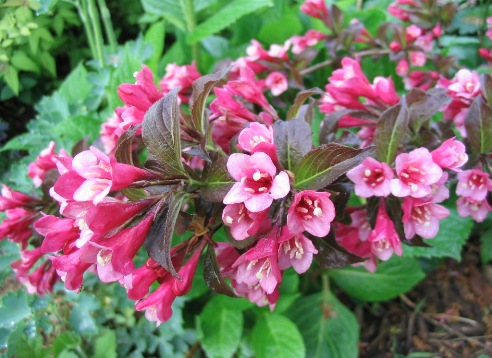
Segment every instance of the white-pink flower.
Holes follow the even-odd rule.
[[[452,83],[448,86],[448,90],[451,91],[453,96],[460,97],[465,99],[470,100],[477,96],[480,91],[480,80],[479,75],[475,71],[471,71],[467,69],[460,69],[456,74],[454,78]]]
[[[386,197],[391,193],[390,186],[390,182],[394,175],[393,171],[386,163],[382,163],[372,158],[365,158],[361,164],[347,172],[347,176],[351,181],[355,183],[355,191],[356,195],[365,198],[373,196],[381,196]]]
[[[430,202],[423,201],[409,197],[403,199],[403,204],[402,206],[404,215],[402,220],[404,225],[405,237],[410,240],[416,234],[429,239],[435,237],[439,230],[439,221],[449,216],[449,210],[443,206]]]
[[[263,220],[268,215],[268,209],[261,212],[252,212],[247,209],[243,203],[235,204],[226,205],[223,211],[222,218],[225,225],[230,227],[231,235],[237,240],[243,240],[255,234],[258,230]]]
[[[467,170],[457,174],[458,182],[456,189],[456,193],[460,196],[468,197],[476,201],[480,201],[485,199],[489,190],[492,190],[492,181],[489,177],[489,174],[484,172],[477,168],[475,169]]]
[[[278,241],[279,245],[278,254],[278,265],[280,270],[285,270],[292,266],[297,273],[301,274],[307,271],[311,265],[314,253],[315,255],[318,251],[310,240],[301,233],[295,235],[290,232],[287,227],[283,227],[282,234]]]
[[[265,85],[270,89],[273,95],[274,96],[278,96],[284,92],[288,89],[288,82],[286,77],[283,73],[276,71],[269,74],[265,81]]]
[[[329,199],[330,193],[326,192],[318,192],[311,190],[306,190],[295,194],[293,202],[288,211],[287,220],[287,224],[290,231],[294,234],[302,233],[304,230],[316,236],[321,237],[326,236],[330,230],[330,223],[335,219],[335,207],[331,200]]]
[[[411,196],[417,198],[421,198],[431,193],[433,189],[431,185],[439,181],[443,173],[442,169],[433,161],[430,152],[425,148],[418,148],[409,153],[403,153],[397,156],[395,162],[396,171],[399,179],[392,179],[390,185],[392,194],[399,197]]]
[[[276,175],[277,170],[270,157],[266,153],[258,152],[250,156],[245,154],[235,153],[230,156],[227,163],[227,168],[232,177],[238,182],[233,186],[223,200],[224,204],[234,204],[243,203],[250,212],[260,212],[270,207],[274,199],[279,199],[284,197],[290,192],[290,183],[288,174],[284,171]]]
[[[433,161],[437,164],[442,168],[450,169],[456,172],[461,172],[462,170],[458,168],[462,166],[467,162],[468,158],[466,153],[464,144],[458,141],[454,137],[447,140],[441,144],[438,148],[431,152],[432,157]]]
[[[476,222],[480,222],[484,221],[490,211],[492,211],[492,207],[488,203],[486,199],[480,200],[474,200],[469,197],[460,197],[457,201],[457,206],[458,214],[462,217],[467,217],[471,216]]]

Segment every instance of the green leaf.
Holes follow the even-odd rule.
[[[217,358],[229,358],[234,354],[238,347],[242,335],[243,323],[243,316],[241,311],[232,307],[227,307],[217,303],[215,300],[211,300],[205,307],[199,316],[200,328],[202,335],[201,342],[207,356]]]
[[[276,121],[273,126],[274,136],[274,141],[276,148],[278,158],[283,167],[288,170],[292,170],[299,162],[312,148],[311,126],[303,120],[298,118],[287,121]]]
[[[144,41],[151,44],[153,47],[152,56],[145,62],[154,74],[157,70],[158,65],[163,53],[165,42],[165,21],[161,20],[156,22],[152,24],[146,32],[144,36]]]
[[[492,261],[492,228],[481,235],[480,240],[481,241],[480,254],[482,264],[484,265]]]
[[[11,60],[11,64],[14,66],[19,70],[37,73],[39,73],[40,70],[38,65],[22,51],[16,51],[12,57]]]
[[[394,255],[390,260],[381,263],[374,274],[361,267],[347,267],[331,271],[330,276],[341,289],[351,296],[360,300],[372,302],[383,301],[393,298],[411,289],[425,277],[425,275],[416,259],[404,257],[399,257]]]
[[[94,318],[94,311],[99,307],[99,303],[93,294],[82,293],[76,296],[76,301],[70,315],[69,322],[77,333],[81,335],[90,335],[98,333],[98,326]]]
[[[465,127],[468,135],[467,136],[470,143],[479,153],[487,153],[492,150],[492,109],[488,104],[484,102],[481,96],[477,96],[470,107],[465,118]]]
[[[291,358],[305,357],[306,349],[301,334],[295,324],[286,317],[274,314],[264,314],[255,325],[252,332],[252,346],[256,358],[269,358],[274,357]]]
[[[230,175],[227,169],[227,165],[228,157],[218,157],[211,163],[207,163],[203,175],[203,180],[206,181],[206,185],[200,189],[200,194],[203,199],[214,202],[222,202],[224,197],[225,197],[230,189],[236,182]]]
[[[116,335],[114,331],[110,330],[106,330],[106,331],[99,335],[95,342],[94,354],[91,358],[117,358],[116,349]]]
[[[306,357],[315,358],[356,358],[358,354],[359,328],[354,314],[337,300],[335,296],[329,293],[324,296],[320,293],[314,295],[303,297],[294,303],[288,313],[288,315],[298,327],[303,337],[306,348]]]
[[[295,188],[303,190],[308,189],[316,190],[325,187],[354,167],[360,164],[364,159],[372,154],[374,148],[370,147],[363,149],[356,149],[335,143],[328,143],[313,150],[303,157],[293,171],[295,175]]]
[[[142,4],[145,12],[155,14],[161,16],[173,24],[178,28],[183,31],[186,29],[185,22],[185,17],[182,5],[181,4],[182,0],[142,0]]]
[[[91,116],[81,115],[70,117],[53,127],[53,132],[57,134],[62,138],[68,139],[71,143],[75,143],[80,140],[86,137],[90,138],[90,140],[93,140],[99,136],[99,132],[101,123],[100,121],[95,119]]]
[[[449,216],[440,222],[440,228],[438,234],[432,239],[423,240],[425,243],[431,245],[432,247],[405,246],[403,249],[404,256],[409,257],[425,257],[429,258],[436,257],[450,257],[460,261],[462,248],[470,235],[474,224],[473,219],[469,217],[465,218],[459,216],[455,208],[448,208],[450,212]]]
[[[28,305],[27,298],[27,294],[25,290],[21,290],[16,292],[10,292],[3,296],[0,308],[0,328],[12,328],[15,324],[31,315],[31,310]]]
[[[269,7],[273,6],[272,0],[234,0],[221,9],[216,13],[200,24],[188,34],[187,41],[189,44],[193,44],[205,38],[218,32],[232,24],[242,17],[268,5]]]
[[[405,96],[403,96],[400,103],[390,108],[383,113],[378,121],[374,137],[374,143],[376,147],[376,155],[379,160],[391,165],[395,157],[399,145],[407,129],[410,116]]]
[[[154,158],[157,166],[166,177],[182,176],[187,176],[182,164],[181,159],[180,119],[177,95],[180,87],[176,87],[163,98],[153,104],[145,114],[142,125],[142,139],[149,152]]]
[[[264,20],[264,24],[258,34],[258,39],[261,43],[266,44],[276,44],[283,43],[287,39],[297,34],[302,33],[303,29],[297,9],[293,8],[288,12],[284,12],[283,16],[275,21],[270,21]],[[286,26],[287,23],[290,26]]]
[[[40,57],[41,64],[48,72],[52,77],[56,77],[56,62],[53,56],[48,52],[43,52]]]
[[[66,331],[57,336],[53,344],[55,356],[58,356],[62,351],[71,349],[76,348],[81,344],[81,340],[80,336],[76,333],[72,331]]]
[[[20,87],[18,75],[18,71],[13,67],[12,66],[8,66],[4,73],[5,82],[6,82],[8,86],[12,89],[15,94],[18,95]]]

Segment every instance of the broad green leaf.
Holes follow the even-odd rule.
[[[284,11],[283,16],[275,21],[269,21],[265,19],[264,24],[261,29],[258,35],[258,39],[261,43],[266,44],[276,44],[283,43],[287,39],[302,32],[303,30],[302,24],[299,18],[298,10],[293,8],[292,10],[288,12]],[[286,26],[287,23],[290,26]]]
[[[492,108],[488,104],[484,102],[481,96],[477,96],[470,107],[465,118],[465,126],[467,133],[467,137],[473,147],[480,153],[488,153],[492,148]]]
[[[330,276],[340,288],[353,297],[363,301],[375,302],[388,300],[408,291],[423,279],[425,275],[416,259],[404,257],[398,257],[394,255],[390,260],[381,263],[378,267],[375,273],[369,272],[362,267],[348,267],[334,270],[330,272]]]
[[[185,17],[182,5],[183,0],[142,0],[142,4],[144,8],[145,12],[152,13],[161,16],[177,27],[181,30],[185,30],[186,26],[185,21]]]
[[[202,334],[201,343],[208,357],[219,358],[227,358],[232,357],[238,347],[241,338],[243,326],[243,315],[241,311],[232,307],[227,307],[217,303],[212,299],[205,307],[199,316],[200,328]]]
[[[492,228],[481,235],[480,239],[481,243],[480,252],[481,261],[484,265],[492,261]]]
[[[272,0],[234,0],[229,3],[212,16],[199,25],[188,34],[187,41],[189,44],[193,44],[211,35],[215,34],[235,22],[242,17],[266,6],[273,6]]]
[[[410,115],[405,97],[403,96],[399,104],[394,106],[383,112],[378,122],[374,136],[374,143],[376,147],[376,155],[379,160],[391,165],[396,155],[398,147],[408,127]]]
[[[227,194],[231,187],[235,184],[235,180],[230,175],[227,169],[227,157],[218,157],[211,163],[207,163],[203,175],[203,179],[206,183],[206,186],[202,187],[200,191],[200,194],[203,199],[214,202],[222,202],[223,199]]]
[[[278,158],[283,167],[288,170],[292,170],[307,153],[312,149],[311,128],[304,120],[296,118],[288,121],[276,121],[273,126],[274,138]]]
[[[48,52],[43,52],[40,57],[41,64],[48,72],[52,77],[56,77],[56,62],[53,56]]]
[[[12,66],[8,66],[6,70],[3,72],[5,81],[9,87],[13,90],[13,91],[17,96],[19,93],[20,85],[18,75],[18,71]]]
[[[99,329],[94,317],[94,311],[100,307],[99,303],[96,299],[94,295],[86,293],[82,293],[76,296],[76,301],[70,315],[69,322],[75,331],[80,335],[92,335],[97,333]]]
[[[101,123],[100,121],[91,116],[83,115],[79,115],[70,117],[65,120],[61,122],[53,128],[53,132],[57,134],[62,138],[66,139],[72,143],[75,143],[80,140],[87,137],[93,140],[99,136],[99,132]]]
[[[25,290],[21,290],[16,292],[10,292],[3,296],[2,299],[0,309],[0,328],[4,328],[11,329],[17,323],[22,320],[31,315],[31,310],[28,304],[27,299],[27,294]]]
[[[22,51],[18,51],[14,53],[14,54],[11,58],[11,64],[16,68],[19,70],[37,73],[39,73],[40,70],[38,65],[29,57],[23,52]]]
[[[57,336],[53,344],[55,356],[58,356],[61,352],[65,350],[69,350],[77,347],[81,344],[81,340],[80,336],[76,333],[72,331],[66,331]]]
[[[423,240],[425,243],[433,247],[403,246],[403,253],[405,257],[425,257],[429,258],[436,257],[450,257],[460,261],[462,248],[470,235],[473,227],[473,219],[469,217],[465,218],[459,216],[455,208],[449,208],[450,216],[440,221],[439,230],[438,234],[432,239]]]
[[[315,358],[356,358],[358,354],[359,328],[354,314],[341,303],[330,293],[324,296],[321,293],[301,298],[294,303],[288,313],[288,315],[298,327],[303,337],[306,348],[306,357]]]
[[[93,354],[92,358],[117,358],[116,349],[116,335],[114,331],[110,330],[106,330],[106,331],[99,335],[99,337],[95,341],[94,356]]]
[[[295,167],[293,171],[295,175],[295,188],[303,190],[308,189],[316,190],[324,187],[328,185],[351,169],[358,165],[373,152],[373,146],[360,150],[334,143],[328,143],[317,148],[305,155]]]
[[[144,41],[151,44],[153,47],[153,51],[151,57],[145,62],[154,73],[158,70],[157,69],[158,65],[163,53],[165,41],[165,21],[161,20],[152,24],[146,32],[144,36]]]
[[[306,349],[301,334],[295,324],[286,317],[275,314],[268,313],[263,315],[257,322],[254,327],[252,333],[252,346],[256,358],[269,358],[274,357],[291,358],[305,357]]]

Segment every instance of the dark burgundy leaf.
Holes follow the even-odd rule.
[[[481,80],[481,90],[482,94],[486,100],[489,105],[492,105],[492,77],[488,74],[483,74],[480,76]]]
[[[218,156],[212,163],[206,165],[203,174],[203,180],[207,185],[200,188],[200,193],[202,198],[208,201],[217,202],[221,202],[232,186],[234,185],[235,181],[230,175],[227,169],[227,163],[228,157],[222,157]]]
[[[180,119],[179,108],[177,96],[179,88],[175,88],[164,97],[152,105],[145,115],[142,126],[142,135],[143,141],[149,152],[157,163],[153,168],[158,170],[163,173],[165,177],[173,177],[177,176],[188,177],[181,161]]]
[[[175,278],[180,279],[175,269],[171,259],[171,248],[174,229],[181,206],[185,198],[185,195],[171,195],[165,208],[161,209],[157,215],[152,225],[149,233],[144,243],[145,248],[152,259],[158,263],[170,273]]]
[[[215,293],[222,294],[232,297],[237,297],[230,286],[226,283],[220,273],[220,269],[217,260],[216,256],[215,251],[212,245],[209,245],[206,252],[204,260],[204,267],[203,276],[206,283],[208,287],[211,291]]]
[[[446,95],[446,89],[433,89],[427,92],[425,92],[417,88],[413,88],[406,96],[407,103],[410,113],[410,124],[416,133],[423,122],[427,121],[443,107],[447,103],[451,100],[449,96]]]
[[[365,261],[364,259],[350,253],[338,244],[335,238],[333,230],[331,230],[327,237],[323,238],[316,237],[309,234],[307,236],[312,240],[315,247],[317,248],[318,252],[315,256],[321,267],[327,269],[332,269],[344,267],[356,263]]]
[[[402,242],[406,241],[406,238],[404,230],[403,221],[402,222],[403,214],[402,205],[401,200],[391,195],[386,198],[386,209],[389,217],[393,222],[397,233],[399,237]]]
[[[318,88],[313,88],[311,89],[310,89],[298,92],[295,99],[293,104],[289,109],[286,118],[288,120],[298,117],[298,113],[301,107],[307,99],[311,96],[316,94],[323,95],[325,94],[325,92]]]
[[[351,220],[350,216],[345,209],[349,200],[351,193],[354,187],[353,183],[349,182],[339,182],[329,186],[328,189],[330,190],[331,194],[330,198],[333,203],[335,207],[335,211],[336,215],[334,221],[340,222],[346,224],[350,224]]]
[[[206,102],[210,92],[216,84],[222,80],[227,74],[230,71],[231,67],[227,67],[213,74],[210,74],[199,78],[193,82],[193,91],[189,103],[192,122],[195,130],[204,135],[208,124],[208,117],[204,116],[204,110]]]
[[[367,210],[366,210],[368,218],[368,219],[372,229],[374,229],[376,224],[377,214],[379,209],[380,199],[379,197],[369,197],[367,200],[367,206],[366,204]]]
[[[432,246],[423,241],[422,237],[421,237],[417,235],[410,240],[402,240],[402,242],[408,246],[425,247],[432,247]]]
[[[311,128],[308,123],[299,118],[296,118],[288,121],[276,121],[273,126],[274,140],[276,147],[278,159],[284,168],[290,170],[312,149],[312,143]]]
[[[347,115],[360,119],[368,123],[375,122],[378,118],[372,114],[368,112],[359,110],[352,110],[348,109],[346,110],[336,111],[325,116],[320,128],[319,141],[320,144],[326,144],[332,142],[336,140],[336,134],[338,127],[338,121]]]
[[[87,136],[76,143],[75,144],[72,148],[71,154],[72,152],[72,157],[76,156],[78,154],[83,151],[88,150],[90,148]]]
[[[405,96],[403,96],[400,103],[390,108],[384,112],[378,122],[374,136],[374,143],[376,146],[376,153],[378,159],[391,165],[396,155],[398,147],[408,127],[410,115]]]
[[[303,190],[308,189],[316,190],[324,187],[331,183],[351,169],[360,164],[362,160],[374,153],[374,147],[370,147],[363,149],[356,149],[338,144],[334,143],[328,143],[313,150],[303,157],[293,171],[295,176],[295,188]]]
[[[134,126],[125,131],[119,139],[117,147],[115,153],[115,157],[119,163],[129,164],[130,165],[134,165],[133,163],[132,144],[133,138],[136,132],[142,125],[137,125],[139,126]]]
[[[208,162],[211,162],[211,159],[208,153],[200,146],[194,146],[183,152],[183,153],[194,156],[196,156]]]
[[[492,148],[492,108],[484,102],[481,96],[477,96],[468,110],[465,120],[465,127],[467,131],[469,141],[472,147],[473,147],[480,153],[486,154],[490,152]]]
[[[54,185],[60,176],[60,175],[57,169],[52,169],[48,171],[47,171],[43,180],[41,187],[43,194],[43,198],[49,201],[53,200],[50,194],[50,190]]]

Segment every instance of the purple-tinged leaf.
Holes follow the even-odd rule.
[[[330,143],[321,146],[313,150],[303,157],[293,171],[295,176],[295,188],[302,190],[308,189],[315,190],[320,189],[330,184],[349,170],[360,164],[363,160],[374,152],[374,147],[362,149],[356,149],[338,144],[334,143]]]
[[[132,146],[133,138],[140,125],[134,126],[130,128],[123,133],[119,139],[117,147],[115,153],[115,157],[118,162],[130,165],[134,165],[133,161]]]
[[[235,183],[235,180],[230,175],[227,169],[227,163],[228,157],[217,157],[211,164],[207,163],[203,173],[203,181],[207,184],[199,189],[202,198],[208,201],[215,202],[222,202],[224,197],[226,196],[228,192]]]
[[[226,295],[232,297],[237,297],[230,286],[226,283],[220,273],[220,269],[217,260],[216,256],[215,251],[212,245],[209,245],[206,252],[204,260],[204,264],[203,275],[205,282],[210,290],[215,293],[220,294]]]
[[[316,94],[323,95],[326,93],[325,92],[318,88],[314,88],[310,89],[298,92],[295,99],[293,104],[289,109],[285,120],[289,120],[297,117],[300,109],[301,107],[308,98]]]
[[[188,176],[181,161],[180,117],[178,101],[177,95],[180,88],[175,88],[164,97],[152,105],[145,115],[142,126],[142,139],[149,152],[157,163],[152,167],[164,174],[165,177],[174,177],[179,176],[184,177]]]
[[[291,170],[312,148],[312,141],[311,128],[307,122],[297,118],[287,121],[276,121],[273,126],[274,138],[274,142],[276,146],[277,155],[280,162],[285,169]]]
[[[327,114],[321,124],[319,138],[319,144],[326,144],[335,141],[336,137],[336,133],[338,129],[338,123],[344,116],[349,115],[358,119],[365,121],[369,124],[371,121],[375,122],[378,118],[373,114],[366,111],[346,109],[334,112]]]
[[[205,104],[210,92],[216,84],[222,80],[232,68],[228,67],[213,74],[210,74],[199,78],[193,82],[193,91],[189,103],[192,123],[195,130],[204,135],[208,124],[208,119],[204,114]]]
[[[407,241],[405,235],[403,221],[402,222],[403,214],[402,205],[401,200],[391,195],[386,198],[386,210],[389,217],[393,223],[396,231],[399,237],[402,242]]]
[[[446,104],[450,102],[451,98],[446,93],[446,89],[432,89],[426,92],[423,91],[417,88],[414,88],[405,96],[410,113],[410,121],[418,121],[422,122],[428,120],[442,108]]]
[[[318,252],[315,256],[316,259],[322,268],[331,269],[343,267],[364,261],[364,259],[360,257],[350,253],[338,244],[335,238],[333,230],[331,230],[327,237],[321,238],[306,234],[312,241]]]
[[[90,147],[87,136],[76,143],[75,144],[72,148],[71,155],[72,153],[72,158],[83,151],[91,149],[90,148]]]
[[[492,77],[488,74],[483,74],[480,76],[481,80],[481,92],[484,97],[489,105],[492,105]]]
[[[170,273],[175,278],[180,279],[175,269],[171,259],[171,248],[174,229],[182,204],[186,197],[178,194],[179,195],[171,195],[165,208],[161,209],[155,218],[148,235],[144,243],[145,248],[150,257]]]
[[[492,148],[492,108],[484,102],[481,96],[477,96],[468,110],[465,120],[465,126],[470,144],[480,153],[485,154],[490,152]]]
[[[376,147],[376,155],[379,160],[391,165],[396,155],[398,147],[408,127],[410,115],[405,96],[402,96],[400,103],[383,112],[378,122],[374,136],[374,143]]]

